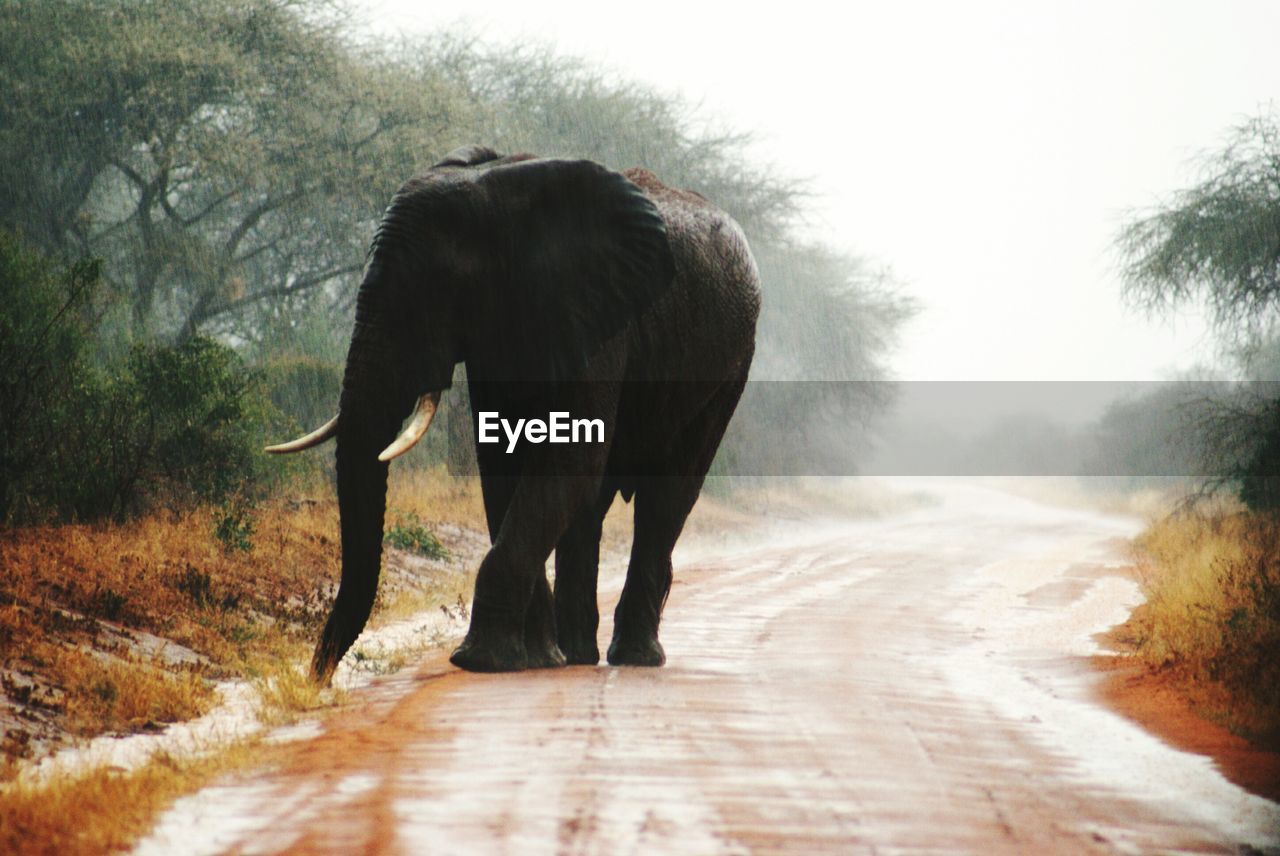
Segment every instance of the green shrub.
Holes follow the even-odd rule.
[[[307,356],[270,354],[266,358],[261,373],[264,389],[271,406],[269,436],[272,442],[280,442],[309,432],[328,421],[336,412],[342,381],[343,368],[341,364]],[[280,478],[326,475],[331,478],[334,474],[334,456],[330,446],[327,451],[301,455],[277,456],[270,461],[270,470]]]
[[[263,372],[268,397],[276,410],[291,420],[290,429],[309,431],[328,421],[336,411],[342,381],[343,365],[305,356],[273,356],[265,365]]]
[[[147,448],[147,470],[152,483],[205,501],[223,502],[244,485],[257,482],[261,460],[260,450],[266,414],[264,397],[256,379],[233,349],[207,338],[194,337],[179,345],[135,348],[128,361],[126,386],[137,417],[136,429]]]
[[[0,523],[34,514],[49,483],[48,460],[78,418],[77,403],[92,384],[87,358],[92,344],[92,321],[90,310],[99,285],[99,264],[90,261],[63,268],[29,249],[16,237],[0,230]]]
[[[62,270],[8,234],[0,233],[0,464],[0,523],[39,519],[90,519],[128,516],[158,505],[185,506],[202,501],[224,504],[234,497],[249,498],[265,489],[269,477],[282,478],[291,471],[287,466],[267,468],[260,451],[272,410],[259,379],[230,347],[198,335],[176,345],[137,345],[118,363],[94,366],[94,299],[98,289],[98,265],[85,262]],[[239,518],[228,526],[226,544],[247,541],[246,519]]]
[[[181,508],[200,502],[224,504],[235,498],[263,493],[271,473],[260,453],[270,409],[257,378],[231,348],[204,337],[195,337],[176,345],[140,345],[133,348],[124,364],[97,373],[77,390],[77,409],[82,416],[53,452],[43,503],[59,516],[86,520],[110,516],[121,519],[160,505]]]
[[[1250,427],[1254,433],[1254,448],[1248,458],[1238,469],[1238,496],[1251,510],[1273,512],[1280,508],[1280,401],[1273,400],[1258,409],[1260,418]]]
[[[249,552],[252,548],[252,536],[255,528],[252,505],[237,497],[224,503],[221,507],[216,521],[214,534],[227,552]]]
[[[448,551],[439,540],[415,515],[400,516],[395,524],[387,528],[383,541],[390,546],[405,550],[426,558],[443,559],[448,557]]]

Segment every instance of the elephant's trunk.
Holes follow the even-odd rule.
[[[413,398],[408,393],[403,362],[392,346],[393,337],[389,335],[366,287],[360,293],[356,324],[345,371],[337,431],[337,490],[341,523],[342,569],[339,591],[313,658],[312,675],[320,683],[327,684],[342,657],[361,632],[372,609],[380,571],[388,465],[377,456],[392,442]]]

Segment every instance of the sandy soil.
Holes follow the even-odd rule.
[[[176,804],[138,848],[138,853],[843,853],[912,851],[989,853],[1280,852],[1280,806],[1233,785],[1203,756],[1178,751],[1100,704],[1093,635],[1122,620],[1141,596],[1122,571],[1118,546],[1140,526],[1136,520],[1052,508],[975,486],[937,484],[935,505],[880,521],[797,527],[764,545],[684,551],[662,630],[669,664],[660,670],[586,668],[487,676],[459,673],[440,655],[364,688],[349,711],[290,749],[283,765],[222,782]]]
[[[1257,748],[1241,737],[1214,723],[1201,718],[1171,680],[1121,656],[1095,657],[1095,665],[1105,676],[1099,687],[1100,697],[1111,707],[1168,743],[1181,749],[1210,757],[1225,778],[1246,790],[1280,803],[1280,754]]]

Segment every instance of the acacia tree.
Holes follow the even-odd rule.
[[[1123,226],[1118,242],[1125,259],[1124,274],[1128,297],[1153,309],[1165,309],[1197,299],[1207,303],[1219,333],[1234,343],[1256,335],[1273,320],[1280,301],[1280,117],[1273,112],[1254,117],[1233,130],[1224,149],[1201,160],[1202,181],[1174,195],[1169,202]]]
[[[1200,182],[1175,194],[1170,201],[1124,225],[1117,241],[1123,257],[1126,296],[1149,309],[1163,310],[1197,300],[1208,306],[1214,326],[1225,347],[1230,348],[1246,374],[1256,378],[1274,369],[1277,338],[1273,333],[1280,307],[1280,117],[1272,109],[1232,129],[1224,149],[1202,158]],[[1256,382],[1235,388],[1202,404],[1198,421],[1204,457],[1220,475],[1218,483],[1234,482],[1250,507],[1280,507],[1280,398],[1269,385]]]
[[[444,132],[465,122],[442,82],[387,63],[342,40],[342,19],[322,0],[184,0],[154,5],[115,0],[20,0],[0,6],[0,85],[7,93],[0,110],[0,222],[20,229],[37,245],[60,256],[101,256],[107,281],[128,302],[132,332],[185,338],[202,329],[252,337],[264,313],[298,311],[297,301],[338,298],[349,291],[379,213],[397,183],[441,150]]]

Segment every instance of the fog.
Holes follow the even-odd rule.
[[[1280,8],[1271,3],[1095,2],[854,3],[841,9],[808,3],[746,8],[662,2],[604,12],[586,3],[489,3],[479,11],[427,10],[396,0],[358,4],[375,32],[453,27],[496,43],[549,45],[686,99],[707,124],[751,134],[751,156],[807,183],[802,232],[889,272],[918,303],[918,313],[901,330],[887,363],[891,376],[908,382],[878,435],[871,472],[945,468],[938,456],[979,436],[1022,436],[1042,452],[1045,431],[1071,438],[1133,384],[1188,375],[1236,377],[1241,370],[1221,349],[1203,309],[1189,304],[1155,315],[1124,303],[1115,244],[1119,225],[1197,179],[1197,157],[1222,145],[1228,129],[1269,106],[1280,67],[1270,37],[1280,26]],[[1080,465],[1082,453],[1075,447],[1043,464],[1054,472]]]
[[[471,12],[388,0],[356,4],[382,32],[463,23],[485,39],[547,42],[688,98],[712,121],[755,134],[757,156],[811,182],[810,230],[821,239],[889,266],[921,301],[924,310],[903,336],[893,365],[899,378],[914,380],[1154,380],[1212,359],[1215,347],[1197,310],[1152,320],[1121,305],[1111,241],[1122,214],[1151,204],[1190,180],[1190,158],[1219,144],[1226,129],[1271,100],[1279,65],[1272,36],[1280,27],[1280,6],[1261,0],[1208,5],[1195,2],[910,2],[731,7],[727,4],[648,3],[634,9],[569,2],[526,4],[497,0]]]
[[[1156,316],[1124,302],[1121,228],[1201,179],[1205,153],[1220,150],[1246,118],[1268,114],[1277,64],[1270,42],[1280,11],[1266,3],[1076,3],[856,4],[838,12],[806,3],[759,11],[659,2],[608,11],[582,3],[490,3],[476,10],[365,0],[343,4],[262,4],[260,21],[233,5],[166,7],[93,21],[75,4],[58,13],[24,5],[3,21],[23,48],[5,68],[21,85],[8,105],[0,218],[52,259],[101,259],[102,286],[83,351],[116,376],[134,345],[213,337],[267,377],[275,424],[305,430],[334,411],[364,251],[398,182],[462,143],[593,159],[617,169],[638,165],[715,200],[743,225],[762,273],[764,296],[751,390],[727,439],[720,472],[750,475],[920,471],[914,462],[963,448],[968,467],[1003,446],[1064,473],[1088,458],[1081,443],[1131,385],[1176,378],[1259,377],[1259,364],[1278,364],[1272,340],[1233,341],[1194,300],[1175,300]],[[92,390],[85,406],[120,412],[112,390],[63,371],[67,387]],[[57,431],[53,417],[18,428],[36,450]],[[444,406],[466,410],[460,376]],[[102,89],[126,69],[129,92]],[[1152,399],[1159,424],[1172,424],[1158,395]],[[1060,437],[1071,451],[1049,450],[1044,438]],[[1260,356],[1239,359],[1241,343]]]

